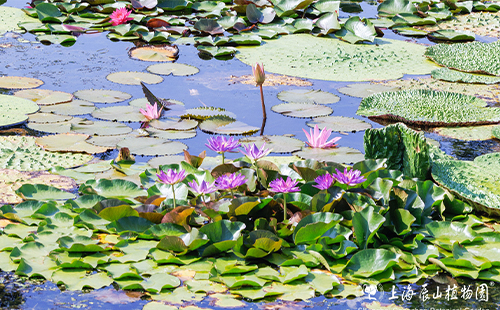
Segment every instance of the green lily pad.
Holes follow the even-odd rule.
[[[406,0],[387,0],[382,3],[377,7],[378,15],[381,17],[392,17],[400,13],[412,13],[416,11],[417,10],[414,5],[410,1]]]
[[[150,122],[149,123],[150,126],[160,130],[189,130],[193,129],[197,127],[198,123],[196,120],[188,119],[181,119],[177,120],[154,120]]]
[[[75,195],[57,188],[43,184],[25,184],[15,191],[18,195],[22,195],[25,199],[38,200],[63,200],[76,198]]]
[[[103,135],[101,136],[114,135],[125,134],[131,132],[132,128],[124,124],[115,122],[97,121],[83,120],[83,121],[76,123],[71,124],[71,131],[84,134],[91,135]]]
[[[428,25],[434,25],[436,24],[436,20],[434,17],[430,16],[424,17],[420,17],[411,13],[400,13],[395,16],[392,19],[396,26],[397,25],[407,25],[411,26]]]
[[[79,99],[88,101],[96,103],[114,103],[124,101],[131,98],[131,95],[124,92],[119,91],[99,89],[100,90],[91,89],[86,90],[81,90],[74,93],[74,96]]]
[[[73,95],[69,93],[59,91],[55,91],[43,89],[24,89],[26,90],[21,90],[14,93],[14,96],[31,100],[35,102],[39,105],[51,105],[63,103],[71,101],[73,99]]]
[[[147,155],[151,156],[160,155],[171,155],[181,153],[188,148],[184,143],[162,139],[149,137],[137,137],[135,138],[129,138],[125,140],[120,141],[117,145],[118,148],[126,147],[130,149],[130,153],[137,155]]]
[[[365,130],[372,127],[370,124],[358,119],[340,116],[326,116],[322,117],[318,117],[306,122],[306,125],[313,128],[317,124],[319,129],[327,128],[333,131],[344,132],[353,132]]]
[[[15,136],[4,136],[0,138],[0,148],[2,151],[0,154],[0,168],[7,168],[25,171],[47,170],[55,166],[62,166],[66,168],[82,165],[94,158],[90,155],[66,153],[47,152],[35,144],[35,137]]]
[[[474,83],[483,84],[496,84],[500,83],[500,77],[496,77],[487,75],[482,75],[462,72],[453,70],[446,68],[437,69],[432,71],[431,74],[433,78],[442,80],[450,82]]]
[[[493,128],[492,132],[493,136],[497,139],[500,139],[500,127],[498,126],[497,126]]]
[[[340,99],[339,97],[331,93],[319,90],[293,89],[295,90],[283,91],[278,94],[278,99],[287,102],[315,103],[318,104],[329,104],[338,102]]]
[[[143,122],[147,120],[141,112],[139,108],[134,106],[120,106],[106,107],[94,110],[91,114],[94,117],[99,119],[115,121],[126,122]]]
[[[422,56],[425,50],[423,46],[396,40],[380,39],[374,39],[374,45],[354,45],[330,38],[322,37],[316,37],[304,34],[289,36],[284,36],[279,39],[270,41],[259,47],[248,49],[240,49],[236,57],[247,64],[252,65],[258,62],[263,62],[268,72],[315,79],[341,81],[358,81],[396,79],[406,74],[428,74],[436,67],[430,62],[426,61]]]
[[[65,46],[69,46],[74,44],[76,41],[76,36],[59,34],[60,35],[41,35],[37,36],[37,40],[42,43],[60,44]]]
[[[363,99],[357,112],[358,115],[403,120],[410,123],[431,125],[432,126],[448,125],[487,124],[500,122],[500,110],[497,108],[484,108],[486,102],[475,97],[449,92],[439,92],[427,90],[405,90],[407,91],[387,92],[373,95]]]
[[[199,69],[193,66],[185,64],[177,63],[160,63],[162,64],[157,64],[147,67],[147,70],[152,73],[157,74],[164,75],[168,75],[172,74],[174,76],[188,76],[193,75],[199,72]]]
[[[449,127],[435,128],[433,131],[443,136],[466,141],[480,141],[489,140],[493,138],[493,129],[500,128],[500,126],[494,125],[487,125],[483,126],[479,126],[459,127]]]
[[[500,53],[500,43],[499,41],[491,43],[474,42],[468,43],[458,43],[450,45],[444,44],[439,44],[429,47],[426,51],[424,55],[443,66],[461,71],[473,73],[480,73],[500,76],[500,60],[496,57],[492,56]]]
[[[175,140],[187,139],[194,138],[197,134],[196,130],[160,130],[152,128],[148,128],[146,132],[149,132],[151,137],[162,139]]]
[[[185,118],[192,118],[201,121],[213,116],[225,116],[233,118],[237,117],[234,113],[227,111],[226,110],[222,108],[212,107],[198,107],[196,108],[188,109],[183,112],[184,113],[180,115],[180,117]]]
[[[36,143],[41,146],[48,151],[55,151],[72,152],[92,154],[102,153],[107,151],[111,148],[103,147],[99,147],[91,144],[86,141],[90,136],[83,134],[73,134],[69,133],[67,134],[63,134],[53,135],[42,137],[36,138]]]
[[[393,27],[392,30],[397,32],[399,34],[405,36],[413,36],[420,37],[427,36],[428,32],[424,30],[417,29],[413,27],[403,26],[396,26],[398,27]]]
[[[318,148],[306,148],[300,151],[293,154],[304,159],[313,159],[319,161],[331,162],[346,163],[351,163],[360,161],[364,160],[364,155],[359,151],[355,149],[347,147],[341,147],[337,148],[324,149]]]
[[[152,74],[143,72],[129,71],[119,72],[112,73],[106,76],[109,81],[120,84],[131,85],[140,85],[142,82],[146,84],[157,84],[162,82],[163,78],[157,75]]]
[[[178,53],[178,48],[174,45],[175,46],[167,45],[162,45],[158,46],[148,46],[136,47],[129,50],[129,57],[145,61],[151,61],[155,62],[166,61],[174,61]]]
[[[470,31],[478,35],[483,36],[496,37],[498,34],[498,28],[500,25],[500,14],[488,12],[472,12],[469,14],[457,14],[453,15],[453,19],[446,21],[441,21],[438,25],[432,26],[426,26],[424,29],[428,31],[434,31],[448,29],[458,31]],[[426,12],[426,13],[437,18],[436,14],[439,14],[446,18],[451,16],[453,14],[447,10],[440,12],[436,12],[432,9]]]
[[[22,30],[19,28],[18,23],[23,22],[38,22],[38,19],[33,18],[29,16],[20,9],[6,6],[0,6],[0,36],[7,32],[14,31],[18,32]]]
[[[50,113],[47,113],[40,112],[32,114],[28,117],[30,122],[39,123],[55,123],[67,121],[71,120],[72,118],[71,116],[67,116]]]
[[[472,32],[466,31],[444,30],[440,30],[429,33],[428,35],[430,39],[444,41],[473,41],[475,40],[475,36]]]
[[[203,131],[216,134],[227,134],[231,135],[246,134],[250,134],[258,131],[260,128],[248,125],[242,122],[236,120],[230,117],[224,116],[215,116],[207,119],[200,123],[199,128]]]
[[[7,95],[0,95],[0,107],[3,112],[0,116],[0,127],[16,125],[25,122],[28,118],[27,114],[31,114],[36,112],[39,110],[39,106],[35,103],[30,100],[25,99]]]
[[[273,111],[290,117],[305,118],[324,116],[331,114],[334,110],[329,107],[324,105],[322,105],[311,103],[283,103],[281,104],[275,105],[271,107]]]
[[[375,94],[388,91],[392,91],[399,90],[395,87],[390,87],[378,84],[364,83],[358,84],[350,84],[338,89],[339,92],[346,95],[354,97],[364,98],[369,96]]]
[[[358,252],[353,255],[346,266],[344,270],[346,272],[357,277],[368,278],[381,273],[385,271],[398,263],[398,257],[401,256],[397,254],[385,249],[366,249]]]
[[[33,78],[26,77],[10,76],[1,76],[0,79],[0,88],[11,89],[26,89],[35,88],[39,86],[44,84],[45,83],[41,80]]]
[[[87,140],[88,143],[98,146],[105,147],[109,147],[114,148],[121,141],[130,138],[142,137],[146,137],[148,136],[147,132],[143,132],[135,130],[127,134],[114,135],[110,136],[94,136]]]
[[[79,115],[88,114],[94,111],[95,107],[93,103],[86,101],[75,99],[69,102],[51,106],[44,106],[40,108],[40,112],[49,113],[56,113],[60,115]]]
[[[288,153],[299,150],[304,146],[304,142],[300,140],[293,138],[281,136],[276,136],[265,135],[261,136],[240,138],[239,141],[242,145],[246,145],[255,144],[259,148],[266,142],[266,148],[271,148],[273,153]]]
[[[80,191],[88,192],[92,194],[96,194],[108,198],[132,198],[140,196],[147,196],[146,191],[142,190],[139,186],[132,182],[123,180],[112,180],[101,179],[97,180],[90,180],[85,183],[80,189]]]
[[[345,23],[341,30],[337,31],[335,34],[338,38],[349,43],[354,44],[360,42],[366,41],[373,42],[376,36],[376,32],[374,27],[370,20],[366,19],[361,19],[357,16],[351,16]]]

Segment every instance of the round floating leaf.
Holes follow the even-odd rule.
[[[422,57],[426,47],[402,41],[385,39],[375,39],[373,45],[364,44],[360,45],[354,45],[330,38],[324,37],[316,37],[304,34],[289,36],[284,36],[279,39],[270,41],[260,47],[240,49],[236,57],[246,64],[253,65],[257,62],[263,62],[267,72],[275,73],[314,79],[340,81],[361,81],[391,79],[401,78],[404,74],[428,74],[437,67]]]
[[[370,20],[366,19],[361,20],[358,16],[351,16],[345,23],[341,30],[337,31],[335,35],[342,40],[354,44],[360,42],[366,41],[373,42],[377,34],[373,25]]]
[[[160,155],[171,155],[181,153],[188,148],[184,143],[149,137],[137,137],[135,138],[129,138],[118,143],[117,146],[119,148],[126,147],[130,149],[130,153],[137,155],[155,156]]]
[[[265,136],[247,137],[239,139],[239,142],[244,145],[255,144],[260,148],[265,141],[266,145],[266,148],[271,148],[273,153],[287,153],[299,150],[304,146],[304,142],[300,140],[293,138],[281,136],[275,136],[263,135]]]
[[[35,144],[35,137],[15,136],[5,136],[0,138],[0,148],[3,152],[0,152],[0,168],[4,168],[15,169],[23,171],[48,170],[52,167],[59,166],[67,168],[81,165],[91,160],[94,156],[83,154],[59,153],[51,152],[47,152]]]
[[[175,155],[171,156],[162,156],[153,158],[147,162],[149,165],[154,168],[158,168],[162,165],[179,164],[186,159],[184,157],[183,155]]]
[[[27,114],[31,114],[36,112],[39,110],[39,106],[35,103],[29,100],[12,96],[0,94],[0,108],[2,112],[0,115],[0,128],[6,126],[10,126],[25,122],[28,118]]]
[[[121,199],[134,198],[140,196],[147,196],[147,192],[141,189],[139,186],[132,182],[124,180],[117,179],[113,180],[100,179],[98,180],[90,180],[85,183],[80,189],[82,192],[82,187],[86,192],[88,187],[92,190],[88,191],[107,198],[114,198]]]
[[[329,104],[338,102],[340,99],[339,97],[331,93],[319,90],[295,89],[293,90],[283,91],[278,94],[278,98],[283,101],[288,102],[314,103],[321,104]]]
[[[68,46],[73,45],[76,41],[76,36],[70,35],[65,35],[61,34],[59,35],[41,35],[37,36],[37,40],[43,43],[62,44],[60,45]]]
[[[93,117],[99,119],[115,121],[124,122],[143,122],[148,120],[144,116],[140,111],[140,108],[133,106],[118,106],[106,107],[98,109],[91,113]]]
[[[195,120],[186,119],[183,119],[179,120],[154,120],[150,122],[149,123],[150,126],[161,130],[188,130],[196,128],[198,126],[198,122]]]
[[[114,148],[119,142],[128,138],[133,138],[141,136],[148,136],[146,132],[137,131],[133,131],[127,134],[118,135],[106,136],[94,136],[90,138],[87,142],[97,146],[108,147],[110,147]]]
[[[475,36],[472,32],[466,31],[443,30],[442,30],[438,30],[430,33],[428,35],[430,39],[444,41],[471,41],[475,40]]]
[[[71,125],[74,124],[84,121],[84,119],[75,117],[74,116],[71,120],[67,121],[60,122],[54,123],[35,123],[31,122],[27,124],[27,127],[34,130],[51,133],[67,133],[71,131]]]
[[[337,148],[324,149],[318,148],[306,148],[300,151],[293,154],[304,159],[313,159],[319,161],[333,162],[344,163],[351,163],[360,161],[364,160],[364,155],[359,151],[355,149],[347,147],[341,147]]]
[[[216,20],[212,19],[202,19],[197,21],[194,25],[194,29],[198,30],[202,32],[207,33],[211,35],[223,34],[224,30],[217,22]]]
[[[82,121],[71,125],[71,131],[91,135],[112,135],[125,134],[131,132],[132,128],[124,124],[115,122],[95,121],[84,120]]]
[[[198,68],[186,64],[176,63],[160,63],[162,64],[157,64],[147,67],[147,70],[152,73],[163,75],[169,75],[171,74],[175,76],[188,76],[193,75],[199,72]]]
[[[231,135],[246,134],[250,134],[258,131],[259,129],[258,127],[250,126],[242,122],[236,120],[232,118],[225,116],[215,116],[207,119],[201,123],[200,122],[199,128],[203,131],[216,134],[227,134]]]
[[[489,140],[493,138],[493,134],[492,129],[500,127],[496,125],[487,125],[485,126],[480,126],[458,127],[451,127],[435,128],[434,131],[440,135],[451,138],[456,139],[468,141],[480,141]]]
[[[323,117],[317,117],[310,121],[306,122],[307,126],[315,128],[313,127],[318,124],[319,129],[327,128],[333,131],[346,132],[353,132],[365,130],[372,127],[370,124],[358,119],[340,116],[327,116]]]
[[[59,91],[55,91],[43,89],[27,89],[25,90],[21,90],[14,93],[14,96],[31,100],[35,102],[39,105],[51,105],[63,103],[71,101],[73,99],[73,95],[69,93]]]
[[[346,95],[354,97],[364,98],[377,93],[389,91],[395,91],[399,89],[396,87],[391,87],[378,84],[364,83],[359,84],[350,84],[345,86],[338,89],[339,92]]]
[[[490,74],[493,75],[500,76],[500,59],[496,55],[500,54],[500,41],[490,43],[474,42],[469,43],[443,44],[439,44],[429,47],[426,51],[424,55],[443,66],[465,72]]]
[[[500,109],[496,108],[484,108],[487,102],[475,97],[449,92],[439,92],[427,90],[406,90],[395,92],[386,92],[373,95],[363,99],[357,112],[358,115],[370,116],[384,118],[401,120],[411,123],[431,125],[436,126],[447,125],[487,124],[500,122]]]
[[[77,134],[67,133],[36,138],[36,143],[41,146],[48,151],[78,152],[82,153],[93,154],[105,152],[111,148],[103,147],[99,147],[91,144],[86,141],[89,137],[88,135],[84,134]]]
[[[414,27],[402,26],[396,26],[398,27],[393,27],[392,30],[397,32],[399,34],[405,36],[416,36],[420,37],[427,36],[428,32],[423,30],[412,28]]]
[[[43,184],[25,184],[15,191],[18,195],[22,195],[25,199],[38,200],[62,200],[73,199],[77,197],[75,195],[57,188]]]
[[[428,31],[433,31],[447,29],[462,31],[471,31],[477,35],[484,36],[494,37],[498,36],[498,29],[500,26],[500,14],[487,12],[472,12],[469,14],[459,14],[453,15],[453,19],[448,21],[442,21],[437,25],[429,27],[429,26],[423,28]],[[444,13],[444,17],[451,16],[451,12],[444,10],[442,14]],[[432,9],[426,12],[431,16],[435,14]]]
[[[26,89],[35,88],[39,86],[44,84],[44,82],[38,79],[25,77],[9,76],[1,76],[0,79],[0,88],[11,89]]]
[[[493,136],[497,139],[500,139],[500,126],[497,126],[493,128],[492,132]]]
[[[442,68],[431,71],[431,75],[433,78],[451,82],[473,83],[484,84],[495,84],[500,83],[500,77],[496,77],[487,75],[482,75],[462,72],[460,71],[451,70],[447,68]]]
[[[32,114],[30,115],[28,120],[31,122],[38,123],[56,123],[61,122],[68,121],[72,119],[72,116],[68,116],[55,114],[51,113],[47,113],[37,112],[39,113]]]
[[[87,90],[81,90],[74,93],[74,96],[82,100],[98,103],[114,103],[124,101],[131,98],[131,95],[124,92],[119,91],[99,89],[100,90],[91,89]]]
[[[45,106],[41,107],[40,111],[47,113],[56,113],[62,115],[78,115],[89,114],[95,110],[95,106],[93,103],[86,101],[75,99],[69,102],[51,106]]]
[[[20,32],[21,30],[18,25],[18,23],[23,22],[39,22],[39,20],[35,18],[30,17],[24,12],[20,9],[11,7],[4,6],[0,6],[0,36],[7,32],[15,31]]]
[[[158,46],[150,46],[136,47],[129,50],[129,57],[145,61],[159,62],[168,61],[174,61],[177,56],[178,52],[179,52],[177,46],[173,45],[174,46],[166,45],[162,45]]]
[[[197,134],[196,130],[182,130],[184,131],[176,130],[158,130],[153,128],[149,128],[148,127],[147,132],[149,132],[151,137],[153,137],[163,139],[174,140],[187,139],[194,138]]]
[[[382,3],[377,7],[378,15],[381,17],[392,17],[400,13],[412,13],[416,11],[417,10],[415,6],[407,0],[387,0]]]
[[[145,98],[140,98],[132,100],[129,103],[129,105],[145,109],[149,103],[149,101],[144,97]],[[171,99],[165,99],[161,98],[161,99],[169,102],[174,104],[175,105],[183,106],[186,105],[182,102],[177,100]],[[172,108],[175,106],[168,106]]]
[[[326,106],[312,103],[282,103],[284,104],[279,104],[272,107],[271,108],[272,111],[291,117],[306,118],[329,115],[334,111],[331,108]]]
[[[400,255],[388,250],[384,249],[366,249],[358,252],[353,255],[346,266],[345,271],[349,273],[358,277],[368,278],[377,274],[381,273],[387,269],[390,268],[398,263],[398,259]]]
[[[152,74],[143,72],[126,71],[122,72],[117,72],[109,74],[106,78],[110,81],[120,84],[131,85],[141,85],[141,82],[148,84],[157,84],[162,82],[163,78],[157,75]]]
[[[0,204],[17,204],[22,202],[22,200],[15,192],[22,184],[44,184],[56,187],[56,188],[63,189],[70,191],[75,189],[76,183],[73,179],[65,176],[59,176],[43,171],[30,172],[24,171],[20,171],[12,169],[0,169],[0,175],[3,175],[0,179]]]
[[[215,116],[225,116],[233,118],[237,117],[234,113],[227,111],[226,110],[222,108],[210,107],[198,107],[196,108],[188,109],[184,111],[182,115],[179,115],[183,118],[192,118],[198,120],[204,120],[210,117]]]

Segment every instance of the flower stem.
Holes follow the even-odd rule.
[[[225,157],[225,153],[223,151],[222,153],[222,164],[224,164]]]
[[[285,222],[287,218],[287,210],[286,197],[287,193],[283,193],[283,197],[284,203],[283,202],[284,214],[284,218],[283,222]]]
[[[263,114],[263,118],[265,119],[267,118],[265,106],[264,101],[263,88],[261,83],[260,85],[261,99]]]
[[[170,185],[172,186],[173,198],[173,206],[175,210],[176,207],[176,202],[175,193],[174,184]]]
[[[234,192],[232,188],[230,189],[231,193],[231,197],[234,198]]]

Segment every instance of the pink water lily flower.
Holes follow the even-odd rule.
[[[315,182],[318,184],[312,186],[315,187],[321,190],[325,190],[329,188],[335,180],[333,176],[327,172],[326,174],[318,176],[315,180]]]
[[[146,107],[147,110],[140,109],[140,112],[145,116],[148,121],[155,119],[157,119],[161,116],[160,115],[156,102],[155,101],[154,105],[150,105],[149,102]]]
[[[338,145],[334,143],[341,139],[341,137],[336,137],[328,141],[326,140],[330,137],[331,133],[331,130],[326,128],[326,127],[321,130],[321,133],[319,130],[318,125],[315,125],[314,129],[315,130],[311,129],[309,134],[304,128],[303,130],[306,135],[308,142],[306,142],[310,147],[315,148],[330,148],[339,146]]]
[[[257,161],[259,159],[268,155],[272,150],[273,149],[265,149],[265,147],[266,143],[264,142],[260,149],[257,147],[255,143],[251,145],[243,145],[243,147],[245,151],[240,150],[240,152],[253,161]]]
[[[258,85],[262,85],[264,83],[265,79],[265,75],[264,68],[263,64],[256,63],[253,67],[252,65],[252,70],[256,84]]]
[[[180,182],[185,179],[187,175],[185,170],[181,169],[182,170],[178,171],[172,169],[168,169],[166,173],[162,170],[159,175],[158,173],[157,176],[160,182],[163,183],[172,185]]]
[[[118,8],[120,9],[116,9],[110,16],[111,22],[113,26],[118,26],[116,25],[124,24],[128,21],[133,20],[133,18],[127,17],[130,15],[131,11],[130,11],[125,8]]]
[[[337,173],[332,175],[339,183],[345,184],[349,186],[353,186],[362,183],[367,180],[363,176],[359,176],[361,175],[361,171],[354,169],[349,170],[349,172],[346,167],[343,173],[336,169]]]

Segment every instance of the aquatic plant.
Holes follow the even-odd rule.
[[[173,201],[173,206],[175,209],[176,205],[176,202],[174,185],[180,182],[185,179],[187,175],[185,170],[181,170],[177,171],[172,169],[168,169],[166,173],[162,170],[157,176],[160,182],[162,183],[171,185],[172,189]]]
[[[146,107],[146,110],[142,109],[139,110],[144,116],[149,121],[160,118],[161,110],[159,111],[156,103],[153,104],[155,105],[152,105],[148,103]]]
[[[256,64],[252,66],[252,70],[256,84],[256,85],[260,87],[261,100],[263,113],[263,118],[265,119],[267,118],[264,100],[263,90],[262,86],[265,80],[265,78],[264,65],[262,64],[256,63]]]
[[[215,136],[216,137],[211,137],[207,139],[209,144],[205,144],[208,148],[220,154],[222,154],[222,164],[224,164],[225,154],[225,152],[230,152],[241,145],[237,139],[236,141],[233,137]]]
[[[353,186],[362,183],[367,180],[363,176],[359,176],[361,175],[361,171],[354,169],[349,170],[345,167],[344,172],[342,172],[337,169],[335,174],[332,174],[332,177],[338,181],[340,183],[345,184],[349,186]]]
[[[277,192],[283,193],[283,198],[284,222],[286,221],[287,215],[286,197],[287,193],[296,192],[300,191],[301,190],[297,187],[298,181],[294,180],[289,177],[287,177],[286,181],[281,178],[276,179],[270,182],[269,185],[272,191]]]
[[[319,176],[314,180],[317,184],[312,186],[321,190],[325,190],[329,188],[333,183],[335,180],[335,178],[328,172],[324,174]]]
[[[264,148],[266,144],[265,141],[259,149],[255,143],[251,145],[243,145],[244,151],[240,150],[241,154],[242,153],[254,163],[258,160],[266,156],[272,151],[269,147],[269,149]]]
[[[215,182],[211,182],[211,183],[204,180],[202,180],[199,182],[196,180],[192,180],[194,181],[188,182],[188,184],[195,193],[202,196],[203,203],[204,201],[204,196],[205,194],[209,194],[214,192],[217,190],[214,185],[215,185]]]
[[[320,132],[317,124],[316,126],[315,124],[314,129],[310,129],[309,134],[304,128],[303,130],[308,140],[306,144],[313,148],[333,148],[339,146],[334,143],[341,139],[341,137],[336,137],[328,141],[327,141],[331,134],[331,130],[325,127]]]
[[[109,16],[111,20],[111,22],[113,26],[117,26],[121,24],[124,24],[129,21],[133,20],[133,18],[129,17],[129,16],[131,12],[125,8],[118,8]]]

